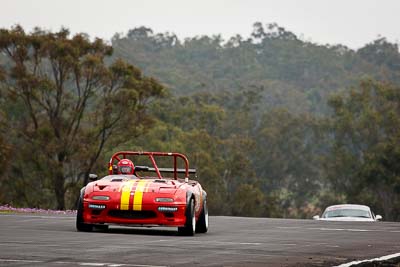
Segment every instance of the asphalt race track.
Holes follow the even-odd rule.
[[[400,223],[381,222],[371,223],[328,222],[308,220],[294,220],[259,218],[225,217],[210,217],[210,228],[208,234],[198,234],[193,237],[179,236],[175,228],[125,228],[116,226],[105,232],[82,233],[75,230],[75,217],[71,215],[22,215],[2,214],[0,218],[0,266],[129,266],[154,267],[165,266],[333,266],[352,261],[375,258],[400,252]]]

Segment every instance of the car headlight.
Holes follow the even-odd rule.
[[[158,202],[172,202],[175,201],[171,198],[156,198],[155,201]]]
[[[108,200],[111,198],[108,196],[93,196],[92,199],[95,200]]]

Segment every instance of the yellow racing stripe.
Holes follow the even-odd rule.
[[[151,181],[145,180],[140,180],[136,188],[135,195],[134,193],[133,209],[138,211],[142,210],[143,192],[145,191],[146,187]]]
[[[135,180],[131,180],[123,184],[122,187],[120,203],[120,210],[127,210],[129,209],[129,205],[130,195]]]

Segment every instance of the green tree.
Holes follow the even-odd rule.
[[[349,202],[359,202],[371,205],[379,212],[383,212],[387,220],[398,220],[400,205],[400,175],[398,166],[400,137],[400,88],[389,84],[366,79],[356,88],[352,88],[348,94],[337,95],[331,98],[329,102],[334,111],[331,120],[331,126],[334,142],[331,156],[326,163],[329,177],[334,191],[337,195],[344,194],[345,200]]]
[[[13,121],[10,133],[14,133],[16,146],[14,152],[21,156],[21,160],[13,167],[9,177],[22,180],[37,176],[45,177],[42,184],[43,188],[50,188],[56,199],[56,208],[65,209],[65,195],[68,189],[88,180],[88,175],[93,169],[107,142],[112,138],[113,143],[118,143],[125,138],[139,135],[150,122],[146,114],[146,107],[151,98],[161,96],[164,89],[156,80],[142,76],[140,70],[120,60],[116,61],[108,66],[104,62],[106,57],[111,55],[113,49],[98,38],[92,42],[83,34],[78,34],[69,39],[69,31],[65,29],[55,33],[45,32],[38,28],[28,35],[19,25],[10,30],[0,29],[0,51],[8,56],[12,63],[9,67],[2,67],[3,79],[1,86],[6,92],[2,97],[15,105],[9,109],[19,109],[20,112],[9,113],[9,120]],[[27,173],[23,164],[31,160],[35,172]],[[26,185],[19,188],[29,190]],[[22,195],[29,195],[28,191]]]
[[[263,117],[256,135],[256,153],[257,157],[254,158],[254,164],[256,171],[260,178],[263,189],[266,194],[276,200],[281,209],[284,217],[305,217],[307,214],[300,212],[311,203],[315,202],[315,195],[320,189],[321,182],[318,178],[322,175],[321,168],[322,166],[319,159],[321,144],[319,124],[316,119],[306,114],[294,115],[283,109],[275,109],[265,114]]]
[[[364,59],[370,62],[379,66],[385,66],[390,69],[396,71],[396,72],[400,70],[400,57],[398,44],[388,42],[385,38],[380,38],[368,44],[358,50],[357,53]]]
[[[260,217],[266,215],[266,206],[270,203],[266,203],[266,199],[263,193],[260,188],[253,185],[244,183],[240,185],[234,193],[232,198],[235,200],[232,204],[232,215],[237,216],[243,216]]]

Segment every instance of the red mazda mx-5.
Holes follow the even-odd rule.
[[[109,164],[109,175],[97,180],[96,175],[91,175],[91,182],[81,189],[76,220],[76,227],[78,231],[91,231],[95,228],[106,230],[109,225],[138,226],[165,226],[178,227],[179,234],[192,235],[196,233],[204,233],[208,231],[208,215],[206,194],[199,182],[189,179],[189,174],[195,174],[195,169],[189,169],[189,162],[185,155],[179,153],[122,151],[114,154],[111,158]],[[170,166],[167,168],[158,166]]]

